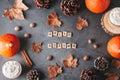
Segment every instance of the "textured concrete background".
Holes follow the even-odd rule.
[[[87,67],[93,68],[93,60],[98,56],[104,56],[108,58],[111,61],[112,58],[109,56],[106,50],[106,47],[107,41],[112,37],[105,33],[101,27],[100,22],[101,16],[104,14],[94,14],[88,11],[84,5],[84,0],[79,2],[81,2],[81,7],[79,13],[74,16],[69,17],[64,15],[60,10],[59,7],[60,0],[54,0],[50,9],[40,9],[40,10],[35,7],[33,0],[23,0],[26,5],[30,8],[29,10],[24,12],[26,20],[22,21],[18,20],[14,20],[11,24],[10,21],[5,17],[0,17],[0,35],[4,34],[5,33],[11,33],[15,34],[20,38],[21,42],[21,50],[24,49],[26,49],[31,58],[34,63],[34,66],[31,68],[36,68],[40,70],[41,74],[41,80],[50,80],[46,77],[47,69],[46,65],[51,65],[57,62],[58,64],[62,66],[62,60],[70,53],[72,53],[74,56],[79,58],[79,65],[77,68],[73,69],[68,68],[64,69],[64,72],[55,79],[58,80],[80,80],[80,78],[79,78],[81,70]],[[27,67],[22,58],[19,52],[15,56],[9,59],[3,58],[4,57],[0,56],[0,80],[8,80],[3,75],[1,71],[1,68],[5,61],[12,59],[19,61],[22,64],[23,68],[23,72],[21,76],[17,79],[15,80],[26,80],[26,73],[31,69]],[[76,49],[71,49],[69,50],[63,49],[57,50],[59,49],[48,49],[47,47],[47,43],[51,43],[53,42],[64,42],[68,43],[75,42],[78,44],[78,48]],[[57,12],[61,21],[63,22],[63,24],[61,28],[51,28],[47,26],[46,25],[47,19],[47,15],[48,15],[52,12]],[[64,38],[66,37],[60,38],[55,37],[51,38],[48,38],[47,35],[48,31],[52,31],[54,30],[61,31],[66,30],[64,31],[69,31],[73,32],[73,37],[71,38]],[[88,27],[81,31],[76,30],[75,26],[77,21],[78,16],[80,16],[87,19],[89,23],[89,27]],[[41,53],[39,54],[37,54],[31,51],[30,47],[32,43],[33,42],[42,42],[43,44],[43,49]],[[4,9],[12,7],[12,5],[14,2],[14,0],[0,0],[0,15],[2,15]],[[88,46],[87,41],[90,37],[91,38],[95,39],[95,43],[99,44],[101,48],[95,49],[91,46],[93,45],[89,45]],[[120,6],[120,0],[111,0],[111,4],[108,10],[109,10],[117,6]],[[85,55],[90,55],[91,57],[90,61],[86,62],[83,61],[82,58]],[[32,37],[29,39],[24,39],[23,35],[27,32],[32,34]],[[15,25],[22,26],[22,30],[18,32],[14,31],[14,27],[17,26]],[[36,28],[30,28],[29,25],[32,22],[38,23]],[[46,57],[49,55],[53,55],[54,57],[55,58],[51,61],[47,61]],[[106,71],[113,71],[116,69],[112,69],[111,67]],[[101,74],[102,76],[103,72],[97,72]],[[105,79],[100,79],[103,80]]]

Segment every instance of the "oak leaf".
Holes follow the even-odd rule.
[[[76,26],[77,30],[81,30],[89,25],[88,24],[88,23],[86,19],[84,19],[79,16],[78,19],[77,25]]]
[[[120,69],[120,60],[115,60],[117,59],[113,60],[112,59],[111,65],[117,69]]]
[[[25,11],[29,9],[22,1],[23,0],[15,0],[13,7],[14,8],[5,9],[3,15],[4,16],[8,17],[8,19],[12,21],[12,20],[16,18],[16,19],[23,20],[25,19],[23,13],[23,11]]]
[[[15,0],[13,7],[14,8],[19,9],[25,11],[29,9],[22,1],[23,0]]]
[[[107,77],[106,78],[105,80],[119,80],[120,75],[118,75],[120,74],[116,72],[114,73],[107,73],[103,74]]]
[[[56,62],[54,65],[50,66],[47,67],[48,71],[48,78],[53,79],[57,77],[58,75],[62,73],[62,67],[60,67]]]
[[[64,67],[72,68],[76,68],[78,64],[77,61],[78,63],[78,59],[77,58],[73,58],[73,56],[71,54],[67,56],[65,60],[63,60],[63,63]]]
[[[53,27],[60,27],[62,23],[58,18],[57,14],[54,12],[49,15],[48,16],[48,20],[47,25]]]

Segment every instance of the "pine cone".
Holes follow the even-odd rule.
[[[94,60],[94,67],[98,70],[102,71],[106,70],[109,66],[109,63],[107,59],[103,57],[98,57],[98,58]]]
[[[60,8],[62,12],[66,15],[71,16],[77,13],[80,7],[80,4],[78,0],[62,0],[60,4]]]
[[[36,7],[40,9],[40,8],[44,8],[48,9],[50,6],[50,2],[51,4],[52,0],[34,0],[34,1],[36,5]]]
[[[97,80],[97,77],[92,69],[86,68],[81,72],[80,76],[81,80]]]
[[[27,80],[39,80],[39,74],[37,70],[35,68],[34,70],[30,70],[27,74]]]

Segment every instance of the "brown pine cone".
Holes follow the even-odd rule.
[[[94,67],[98,70],[102,71],[106,70],[109,66],[109,63],[107,59],[103,57],[98,57],[98,58],[94,60]]]
[[[40,8],[44,8],[48,9],[49,8],[52,1],[53,0],[34,0],[34,1],[36,5],[36,7],[40,9]]]
[[[77,13],[80,7],[80,2],[77,0],[62,0],[60,4],[60,8],[62,12],[66,15],[71,16]]]
[[[39,72],[35,69],[31,70],[27,73],[27,80],[39,80]]]
[[[88,68],[86,68],[83,70],[82,71],[80,75],[80,79],[83,80],[98,80],[97,77],[92,69]]]

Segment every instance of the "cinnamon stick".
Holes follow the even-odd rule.
[[[29,67],[31,67],[33,64],[30,58],[25,50],[22,50],[21,53],[24,60],[28,66]]]

